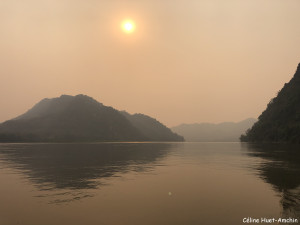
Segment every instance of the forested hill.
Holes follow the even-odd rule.
[[[122,110],[122,114],[130,121],[132,125],[138,129],[144,136],[149,137],[151,141],[175,140],[184,141],[184,138],[176,133],[174,133],[167,127],[155,119],[143,114],[134,114],[132,115]]]
[[[259,116],[258,121],[254,124],[252,128],[247,131],[246,134],[241,136],[240,140],[246,142],[287,142],[300,143],[300,63],[294,76],[290,81],[291,82],[285,84],[283,88],[279,91],[277,97],[273,98],[269,103],[265,111]]]
[[[121,112],[111,107],[105,106],[88,96],[84,95],[71,96],[67,95],[63,95],[57,98],[44,99],[38,103],[31,109],[22,115],[16,118],[0,124],[0,142],[60,142],[105,141],[183,141],[182,137],[173,133],[160,123],[156,122],[159,126],[152,126],[152,132],[148,132],[148,127],[139,126],[127,118],[131,115],[126,116]],[[156,121],[154,118],[146,117],[150,120]],[[157,134],[163,134],[158,137]]]

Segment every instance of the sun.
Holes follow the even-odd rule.
[[[134,22],[130,20],[125,20],[127,21],[123,21],[122,26],[123,31],[127,33],[132,33],[135,29],[135,24]]]

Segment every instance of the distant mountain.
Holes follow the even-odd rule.
[[[131,115],[126,116],[121,112],[111,107],[105,106],[92,98],[84,95],[71,96],[67,95],[63,95],[58,98],[48,99],[44,99],[38,103],[31,109],[22,115],[0,124],[0,142],[67,142],[90,141],[152,141],[157,140],[157,136],[153,136],[146,130],[144,131],[142,127],[138,127],[128,119]],[[165,133],[167,128],[157,121],[151,118],[157,122],[155,127],[152,128],[154,132],[166,134],[160,137],[159,141],[183,141],[183,138],[173,133],[169,129],[169,133]]]
[[[258,121],[254,124],[252,128],[247,131],[246,134],[241,136],[241,141],[250,142],[291,142],[300,143],[300,63],[294,76],[290,81],[291,82],[285,84],[283,88],[278,92],[277,97],[273,98],[269,103],[265,111],[259,116]]]
[[[253,125],[257,120],[253,118],[250,118],[237,123],[231,122],[226,122],[217,124],[209,123],[182,124],[178,126],[170,128],[172,131],[177,133],[185,138],[186,141],[212,142],[230,142],[239,141],[239,136],[243,133]]]

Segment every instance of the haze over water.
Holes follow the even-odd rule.
[[[279,145],[269,145],[261,146],[238,143],[93,143],[88,144],[0,144],[0,200],[0,224],[44,225],[87,224],[91,225],[98,224],[148,225],[185,224],[193,225],[242,224],[242,219],[248,217],[285,218],[290,216],[299,219],[300,187],[299,171],[300,159],[299,154],[293,150],[293,146]]]

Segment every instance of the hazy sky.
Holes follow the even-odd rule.
[[[263,111],[270,100],[292,77],[300,60],[300,0],[137,0],[133,1],[115,0],[0,0],[0,122],[14,117],[26,111],[43,98],[57,97],[63,94],[87,94],[106,105],[133,113],[139,112],[149,115],[170,126],[182,123],[238,121],[250,117],[256,117]],[[120,26],[124,19],[135,20],[136,30],[130,34],[124,33]]]

